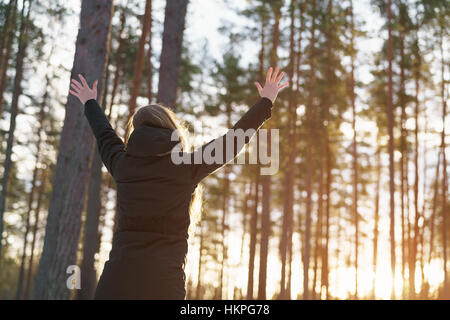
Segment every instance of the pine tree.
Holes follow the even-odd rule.
[[[19,112],[19,99],[22,94],[22,85],[24,60],[28,43],[27,33],[28,31],[32,0],[26,1],[24,0],[22,4],[21,21],[19,39],[19,45],[16,62],[13,95],[11,105],[10,125],[8,135],[7,145],[4,166],[4,170],[2,182],[2,190],[0,196],[0,256],[1,258],[2,244],[2,235],[4,228],[4,215],[6,207],[6,202],[7,190],[12,161],[11,157],[12,155],[12,149],[14,142],[14,135],[16,127],[16,119]]]
[[[66,299],[70,297],[70,291],[66,286],[66,267],[75,264],[81,224],[81,215],[87,180],[89,175],[90,156],[93,148],[93,137],[83,113],[82,109],[75,97],[69,95],[61,138],[58,159],[52,184],[53,188],[47,221],[44,246],[32,294],[32,299]],[[109,37],[112,14],[112,2],[105,0],[87,1],[83,0],[81,6],[80,23],[81,27],[77,39],[76,50],[72,72],[72,78],[83,72],[86,76],[87,81],[99,80],[99,100],[103,95],[103,90],[105,71],[105,67],[109,53]],[[89,24],[95,14],[96,24]]]
[[[160,60],[159,77],[158,92],[157,101],[169,106],[172,108],[177,109],[175,104],[179,78],[179,70],[181,63],[182,46],[185,23],[185,18],[188,4],[188,0],[174,0],[166,2],[165,12],[164,27],[161,56]]]

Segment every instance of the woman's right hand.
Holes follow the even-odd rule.
[[[289,85],[289,82],[283,83],[285,84],[279,85],[279,84],[285,73],[283,72],[278,76],[279,68],[275,68],[275,72],[272,76],[273,67],[270,67],[267,73],[266,80],[264,87],[259,84],[259,82],[255,82],[255,84],[261,97],[264,97],[270,99],[274,103],[280,90],[285,87]]]
[[[97,99],[97,90],[98,80],[94,81],[93,88],[91,89],[88,84],[84,77],[80,74],[79,73],[79,77],[81,81],[81,83],[74,79],[73,78],[71,84],[71,88],[69,91],[70,93],[78,98],[83,105],[89,100],[92,99]]]

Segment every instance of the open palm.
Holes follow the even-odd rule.
[[[84,77],[80,74],[79,73],[79,77],[81,81],[81,83],[74,79],[71,80],[71,88],[69,92],[73,95],[76,96],[84,105],[88,100],[93,99],[97,99],[97,90],[98,80],[95,81],[91,90],[87,82]]]
[[[270,67],[267,73],[266,77],[266,81],[264,87],[261,86],[259,82],[255,82],[255,84],[261,97],[265,97],[269,99],[274,102],[280,90],[285,87],[290,84],[287,82],[281,85],[278,85],[285,74],[285,72],[281,72],[278,76],[279,68],[276,68],[274,73],[272,74],[273,69],[274,68]]]

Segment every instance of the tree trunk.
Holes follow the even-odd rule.
[[[307,132],[308,150],[306,153],[306,189],[307,193],[306,204],[306,216],[304,241],[303,264],[303,300],[309,300],[309,270],[310,258],[311,222],[312,200],[312,173],[313,167],[311,151],[313,148],[313,139],[314,135],[313,124],[314,119],[312,114],[313,110],[313,102],[314,94],[313,90],[316,76],[315,73],[315,40],[316,21],[315,17],[316,11],[316,0],[311,0],[312,10],[311,12],[312,16],[311,34],[310,47],[310,71],[308,100],[306,112],[306,126]]]
[[[329,297],[329,258],[328,260],[329,252],[330,230],[330,212],[331,204],[330,200],[331,194],[331,183],[332,179],[331,166],[331,151],[328,132],[327,130],[325,134],[326,152],[325,160],[326,172],[326,187],[325,194],[326,192],[325,211],[325,247],[323,251],[323,264],[322,271],[323,269],[322,280],[322,285],[325,286],[325,297],[328,301]]]
[[[28,236],[30,229],[30,223],[31,213],[33,209],[34,196],[35,194],[38,176],[40,157],[42,138],[41,132],[44,130],[43,126],[45,118],[45,107],[48,101],[48,91],[50,83],[50,80],[48,76],[46,76],[46,88],[40,108],[39,117],[39,123],[40,125],[36,133],[38,137],[36,144],[36,155],[34,168],[32,178],[32,184],[27,205],[28,207],[26,215],[25,231],[24,236],[24,242],[21,261],[19,273],[17,289],[16,294],[16,299],[21,299],[23,296],[23,283],[25,266],[26,254],[26,249],[28,245]]]
[[[181,63],[182,45],[186,13],[188,4],[188,0],[173,0],[166,2],[165,13],[164,27],[162,43],[162,48],[160,60],[159,79],[157,101],[166,105],[167,105],[176,110],[176,96],[178,84],[179,70]]]
[[[226,263],[227,256],[226,235],[226,231],[227,227],[226,222],[227,215],[229,203],[230,180],[229,182],[230,167],[226,165],[224,169],[223,188],[222,208],[221,231],[221,259],[220,282],[220,286],[221,290],[219,291],[219,295],[218,299],[223,300],[223,295],[224,289],[225,289],[225,296],[227,299],[228,290],[224,286],[225,267]]]
[[[269,240],[271,229],[271,175],[265,175],[261,178],[262,182],[262,220],[261,231],[260,254],[259,279],[258,292],[258,299],[262,300],[266,299],[267,273],[268,252],[269,246]],[[271,4],[275,19],[273,27],[272,42],[272,46],[270,54],[270,65],[274,67],[274,69],[278,61],[277,50],[278,50],[280,33],[279,27],[279,23],[281,16],[281,3]],[[267,154],[271,154],[271,132],[269,127],[267,127]],[[273,118],[272,121],[276,121]]]
[[[0,74],[2,69],[2,65],[1,63],[3,60],[4,54],[4,49],[6,45],[7,40],[9,36],[9,28],[11,24],[11,19],[15,13],[16,6],[17,2],[17,0],[10,0],[7,6],[6,5],[5,15],[4,19],[5,19],[4,23],[2,27],[2,31],[0,43]]]
[[[373,241],[373,267],[372,290],[372,298],[375,299],[376,297],[375,291],[376,287],[377,263],[378,251],[378,238],[379,230],[378,231],[379,218],[380,193],[381,166],[381,147],[378,145],[376,154],[377,164],[376,190],[375,201],[374,221],[374,225],[373,234],[374,234]],[[379,144],[379,138],[378,141]]]
[[[152,15],[150,15],[150,22],[148,36],[148,44],[149,48],[148,49],[146,58],[147,66],[146,71],[147,69],[147,93],[148,103],[150,104],[152,103],[153,93],[153,87],[152,83],[153,75],[153,65],[151,60],[152,56],[152,39],[153,35],[152,24],[153,18],[152,20]]]
[[[318,259],[322,249],[322,231],[323,227],[322,223],[323,209],[323,165],[320,166],[319,180],[318,185],[319,183],[318,200],[317,219],[315,239],[314,252],[314,260],[313,275],[312,294],[311,299],[317,299],[316,293],[317,295],[316,287],[317,279]],[[319,287],[319,300],[321,297],[321,293],[320,295],[322,284]]]
[[[281,276],[280,299],[290,299],[290,290],[286,291],[286,262],[288,251],[292,251],[292,246],[291,227],[293,222],[294,186],[295,169],[296,147],[296,143],[295,139],[297,115],[295,106],[297,101],[294,90],[290,88],[289,92],[288,111],[288,126],[287,139],[289,148],[287,165],[285,173],[285,195],[283,207],[282,232],[280,243],[281,269]],[[289,58],[290,60],[288,74],[290,74],[292,79],[296,68],[295,37],[295,15],[296,1],[292,0],[290,6],[290,17],[291,21],[290,28],[290,53]]]
[[[222,210],[221,231],[221,244],[222,256],[220,278],[220,285],[221,289],[219,299],[222,299],[223,295],[225,270],[227,255],[226,235],[226,231],[227,227],[226,221],[229,209],[230,193],[230,181],[229,177],[231,172],[231,166],[226,165],[224,169],[223,186]],[[232,123],[231,115],[232,107],[230,104],[226,104],[226,111],[227,118],[226,127],[231,129]],[[227,297],[228,291],[225,287],[225,297]]]
[[[93,135],[83,114],[83,108],[75,97],[70,95],[68,99],[64,124],[61,136],[59,152],[53,182],[53,191],[51,197],[47,222],[43,251],[32,294],[33,299],[68,299],[71,293],[66,285],[67,275],[66,270],[71,265],[75,265],[81,224],[81,215],[85,196],[86,186],[89,176],[90,163],[93,147]],[[109,54],[109,44],[112,12],[113,10],[112,1],[106,0],[83,0],[81,6],[80,27],[77,39],[72,78],[83,72],[89,83],[99,79],[99,100],[103,97],[103,92],[105,73],[105,68]],[[104,103],[99,101],[100,105]]]
[[[88,189],[88,195],[83,242],[83,254],[81,266],[81,289],[77,293],[77,298],[81,300],[88,300],[93,298],[95,291],[97,280],[97,276],[95,268],[95,255],[99,249],[99,217],[101,209],[101,200],[100,196],[102,176],[102,163],[100,155],[97,149],[95,149]]]
[[[405,126],[407,120],[406,109],[405,74],[405,52],[404,47],[405,35],[403,29],[400,32],[400,83],[399,102],[401,109],[400,132],[401,130],[400,145],[400,152],[401,156],[400,163],[400,173],[401,187],[400,191],[401,195],[401,237],[402,259],[402,277],[403,283],[406,283],[405,278],[406,263],[408,263],[409,277],[408,276],[410,294],[411,296],[411,291],[414,285],[412,282],[411,272],[413,268],[411,259],[413,250],[412,248],[411,237],[409,230],[409,209],[405,218],[405,196],[407,196],[409,188],[408,183],[408,173],[407,166],[408,168],[407,132]],[[402,285],[402,296],[406,297],[406,285]],[[408,240],[408,253],[406,255],[405,240]],[[408,226],[407,239],[405,237],[405,225]],[[401,13],[400,20],[400,24],[404,23],[403,15]],[[409,202],[407,202],[408,206],[409,208]]]
[[[391,270],[392,275],[391,298],[395,300],[395,278],[396,272],[395,267],[396,263],[395,258],[395,198],[394,200],[395,192],[395,187],[394,148],[394,136],[393,131],[394,123],[393,100],[392,61],[393,63],[392,34],[391,0],[388,0],[387,8],[388,18],[388,42],[387,46],[388,66],[388,79],[387,112],[388,124],[389,146],[389,182],[390,204],[390,248]]]
[[[97,148],[95,146],[91,169],[87,197],[86,219],[85,221],[83,241],[83,254],[81,266],[81,272],[83,276],[81,280],[81,289],[77,293],[77,299],[84,300],[92,299],[94,295],[97,282],[97,276],[95,268],[95,255],[100,249],[101,236],[99,227],[99,223],[102,206],[101,196],[102,178],[102,171],[103,163]],[[109,75],[108,66],[109,68],[109,58],[106,68],[106,75],[103,93],[103,100],[105,106],[108,89]],[[107,178],[111,179],[110,174]],[[105,107],[102,108],[105,112]]]
[[[355,68],[354,25],[353,1],[350,2],[351,36],[351,70],[350,79],[351,85],[350,94],[352,113],[352,126],[353,136],[352,151],[353,183],[353,201],[352,205],[355,228],[355,238],[354,236],[355,254],[354,262],[355,270],[355,289],[354,293],[355,299],[358,299],[358,269],[359,247],[359,224],[358,201],[358,182],[359,178],[358,171],[358,153],[357,149],[356,112],[355,78]]]
[[[442,200],[442,211],[443,219],[442,230],[443,252],[443,268],[444,276],[443,291],[444,297],[448,294],[447,255],[447,202],[447,174],[446,151],[446,146],[445,135],[446,137],[445,122],[447,109],[445,93],[446,91],[445,82],[446,84],[445,73],[445,61],[444,57],[443,40],[444,28],[441,24],[440,37],[441,68],[441,91],[442,113],[442,121],[443,125],[441,137],[442,159],[443,174],[442,177],[442,190],[441,194]]]
[[[26,256],[26,250],[28,246],[28,236],[30,231],[30,227],[31,213],[33,205],[36,186],[39,160],[39,151],[36,157],[34,170],[33,171],[32,182],[32,186],[30,191],[29,196],[27,207],[27,212],[25,216],[25,230],[23,238],[23,244],[20,267],[19,270],[19,274],[17,283],[16,296],[16,300],[22,299],[23,291],[23,282],[25,266]],[[40,146],[38,143],[38,151]]]
[[[424,197],[422,201],[422,207],[421,214],[423,218],[423,221],[420,240],[421,246],[420,262],[421,266],[421,292],[422,298],[426,298],[428,295],[428,291],[429,287],[425,279],[425,260],[426,262],[425,253],[425,234],[426,226],[430,223],[430,219],[425,217],[426,207],[426,198]],[[423,163],[423,194],[426,195],[428,194],[428,188],[427,181],[426,177],[428,177],[428,167],[427,158],[428,150],[425,138],[424,140],[423,145],[423,153],[422,151]],[[424,134],[425,136],[429,133],[428,128],[428,118],[426,113],[424,114],[425,122]]]
[[[19,112],[18,108],[19,103],[19,99],[22,94],[23,63],[25,58],[28,41],[27,37],[29,18],[32,4],[32,0],[28,0],[28,7],[26,15],[25,12],[25,0],[22,7],[19,41],[19,47],[16,60],[14,85],[13,94],[11,105],[10,125],[8,134],[7,145],[5,153],[4,169],[4,173],[2,181],[2,190],[0,196],[0,258],[2,255],[2,235],[4,228],[4,215],[6,208],[6,201],[7,191],[12,162],[12,149],[14,142],[14,136],[16,125],[16,118]]]
[[[243,201],[242,218],[242,233],[241,244],[240,257],[240,261],[242,261],[243,256],[244,252],[245,238],[248,232],[247,227],[247,219],[249,207],[248,205],[252,190],[251,189],[252,185],[245,182],[244,185],[244,192],[245,192]],[[248,188],[248,193],[247,191]]]
[[[17,0],[11,0],[9,5],[3,32],[2,37],[2,43],[0,63],[0,120],[3,112],[4,97],[4,93],[6,88],[7,82],[7,71],[9,66],[9,62],[12,48],[13,40],[15,36],[16,26]]]
[[[292,203],[292,207],[290,215],[291,222],[288,229],[288,261],[289,271],[287,283],[286,288],[286,298],[291,299],[292,268],[293,252],[293,238],[294,226],[295,222],[294,219],[294,215],[293,204],[295,200],[294,197],[294,180],[293,183],[291,199]],[[298,94],[300,86],[300,81],[302,57],[302,48],[301,43],[302,39],[302,35],[304,28],[304,22],[303,15],[305,2],[302,2],[299,12],[300,17],[299,36],[297,43],[298,43],[298,48],[296,54],[296,87],[297,89],[295,98],[300,102],[300,95]],[[296,137],[297,135],[297,111],[295,107],[295,117],[293,136]],[[290,150],[295,155],[297,151],[296,142],[294,142],[294,147]],[[301,215],[298,218],[299,221],[298,232],[301,233]],[[292,172],[292,177],[295,177],[296,167],[294,158],[294,168]]]
[[[34,223],[32,237],[31,247],[27,273],[25,282],[26,284],[23,297],[25,299],[29,299],[30,294],[32,277],[33,273],[34,261],[35,248],[37,239],[37,232],[39,227],[40,219],[40,213],[45,192],[46,185],[47,183],[48,169],[44,168],[41,173],[39,190],[36,208],[35,207],[34,214]]]
[[[438,158],[437,160],[435,176],[434,185],[434,193],[433,197],[432,210],[430,218],[430,226],[429,251],[428,264],[430,264],[433,258],[434,240],[435,225],[437,206],[438,201],[439,185],[440,168],[441,162],[441,156],[442,150],[440,150],[438,154]]]
[[[409,223],[409,214],[405,217],[405,177],[406,179],[405,170],[406,136],[405,123],[406,119],[405,92],[405,80],[404,51],[404,47],[403,43],[404,39],[404,35],[401,31],[400,50],[401,57],[400,68],[400,83],[399,102],[401,109],[401,113],[400,128],[401,126],[400,151],[401,156],[400,163],[400,176],[401,186],[400,190],[401,196],[401,245],[402,275],[403,283],[406,283],[405,278],[406,262],[407,261],[405,243],[405,225]],[[406,285],[402,285],[402,296],[405,297],[406,289]],[[408,267],[411,272],[411,264],[409,260]],[[410,241],[408,239],[408,250],[409,246]]]
[[[133,82],[129,104],[129,113],[128,118],[131,118],[135,111],[136,107],[136,101],[140,91],[141,87],[143,71],[144,62],[145,58],[145,45],[149,31],[150,31],[152,8],[152,0],[146,0],[145,12],[142,21],[142,31],[137,52],[136,60],[134,64],[134,73]]]
[[[113,106],[115,105],[115,100],[117,93],[120,80],[120,71],[123,64],[123,60],[122,56],[124,49],[124,33],[126,22],[125,8],[124,10],[123,8],[120,17],[120,30],[118,34],[118,42],[119,42],[115,58],[115,70],[113,78],[113,85],[111,93],[110,104],[108,110],[107,116],[109,120],[111,119]]]
[[[250,225],[250,237],[249,260],[248,278],[247,291],[247,299],[249,300],[253,299],[254,279],[254,271],[255,259],[257,236],[258,214],[259,192],[259,184],[260,186],[259,177],[259,172],[256,172],[254,186],[255,184],[254,193],[254,205],[251,216]]]
[[[410,258],[411,262],[410,275],[410,299],[414,299],[416,294],[415,289],[415,281],[416,261],[418,246],[419,238],[420,236],[419,231],[419,218],[420,218],[418,194],[419,188],[419,137],[418,139],[419,131],[419,75],[418,64],[415,67],[415,125],[414,136],[415,142],[414,165],[415,170],[414,193],[414,205],[415,209],[414,226],[414,233],[412,253]],[[423,194],[425,195],[425,191]]]
[[[336,241],[337,246],[336,253],[336,262],[338,265],[340,260],[341,254],[341,250],[342,240],[341,242],[342,237],[341,235],[342,231],[342,227],[340,222],[342,217],[342,214],[341,209],[338,209],[337,212],[336,220],[338,223],[337,222]],[[336,277],[336,281],[335,283],[336,287],[339,287],[340,283],[339,281],[339,277]]]

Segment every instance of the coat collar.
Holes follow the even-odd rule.
[[[160,128],[147,125],[144,124],[134,130],[130,136],[127,146],[127,154],[137,157],[145,157],[154,156],[171,151],[173,147],[179,143],[179,140],[175,141],[171,141],[172,134],[174,130],[166,128]]]

